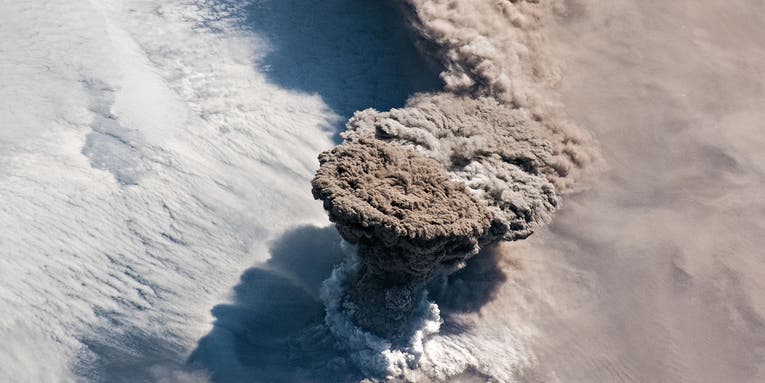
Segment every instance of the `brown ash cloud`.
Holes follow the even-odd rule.
[[[348,122],[348,131],[342,135],[347,142],[374,139],[413,149],[422,155],[436,160],[455,180],[465,184],[472,194],[489,211],[492,224],[490,230],[479,238],[482,244],[499,240],[515,240],[527,237],[537,227],[550,221],[559,204],[559,199],[552,178],[556,176],[552,144],[543,137],[544,129],[527,110],[509,107],[490,97],[473,98],[445,93],[432,95],[428,94],[413,97],[405,108],[382,112],[367,110],[359,112]]]
[[[591,136],[568,121],[553,102],[546,102],[546,88],[556,80],[556,69],[544,60],[543,27],[555,8],[551,2],[466,0],[462,1],[405,0],[402,8],[420,39],[424,50],[443,64],[444,92],[413,95],[405,107],[382,112],[371,109],[357,112],[348,123],[341,146],[319,155],[321,165],[313,181],[313,197],[320,199],[345,240],[358,246],[359,272],[345,294],[346,309],[353,322],[366,331],[391,339],[401,335],[427,285],[432,278],[459,270],[481,247],[502,240],[518,240],[530,236],[537,228],[550,222],[561,203],[561,194],[569,190],[584,169],[598,158]]]
[[[356,308],[353,317],[356,323],[383,336],[395,336],[406,321],[416,302],[417,294],[428,279],[436,273],[457,268],[466,258],[476,253],[479,248],[478,240],[489,228],[489,216],[484,206],[472,198],[464,184],[450,179],[449,175],[438,162],[423,156],[411,149],[377,140],[362,139],[355,142],[348,142],[320,155],[321,167],[313,182],[314,197],[322,200],[332,220],[345,240],[358,245],[358,255],[362,261],[357,283],[349,298]]]

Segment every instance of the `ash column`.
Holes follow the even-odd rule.
[[[319,155],[321,166],[312,182],[314,197],[323,201],[324,207],[344,239],[358,245],[358,254],[362,263],[357,279],[344,298],[351,317],[358,326],[389,339],[400,335],[428,281],[437,274],[455,270],[468,258],[477,253],[479,240],[489,228],[491,221],[490,216],[484,206],[471,197],[463,183],[454,181],[438,162],[425,157],[413,150],[396,146],[376,139],[366,139],[344,144]]]

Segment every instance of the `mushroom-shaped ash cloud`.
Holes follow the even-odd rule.
[[[313,181],[314,197],[323,201],[329,216],[345,239],[357,245],[362,264],[357,283],[346,293],[349,312],[356,324],[379,335],[392,338],[402,329],[428,281],[438,274],[454,272],[483,245],[501,240],[515,240],[527,237],[538,227],[549,222],[559,205],[555,181],[563,176],[556,165],[558,157],[546,136],[547,130],[525,109],[511,107],[490,97],[474,98],[449,94],[423,94],[412,98],[405,108],[382,112],[370,109],[356,113],[343,136],[345,143],[319,156],[321,165]]]
[[[369,109],[355,113],[343,135],[344,144],[319,156],[321,165],[313,181],[314,198],[320,199],[345,240],[358,245],[358,259],[352,257],[330,277],[327,322],[335,336],[347,339],[348,349],[358,350],[369,332],[386,338],[393,347],[399,347],[404,334],[419,340],[428,331],[409,331],[425,321],[409,320],[419,303],[427,302],[425,290],[433,278],[456,271],[481,247],[497,241],[523,239],[551,220],[560,203],[560,194],[571,190],[586,168],[600,160],[591,135],[571,123],[550,93],[559,76],[555,65],[544,58],[544,29],[553,13],[553,2],[525,1],[454,1],[400,0],[406,15],[420,39],[421,46],[443,65],[444,92],[413,95],[405,107],[384,112]],[[416,365],[418,347],[411,347],[411,360]],[[393,355],[373,346],[371,352]]]
[[[408,319],[426,282],[437,273],[453,270],[478,251],[480,238],[488,231],[491,222],[489,213],[481,203],[473,198],[463,183],[452,180],[441,164],[411,149],[391,144],[375,139],[360,139],[350,143],[346,143],[320,155],[321,166],[312,182],[314,198],[320,199],[344,239],[358,245],[358,254],[362,263],[357,281],[346,297],[354,322],[361,327],[386,337],[396,337]]]

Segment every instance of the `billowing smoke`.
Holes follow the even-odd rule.
[[[427,53],[435,56],[445,68],[442,74],[446,92],[414,95],[404,108],[381,112],[371,109],[358,112],[349,122],[341,145],[319,156],[321,166],[313,181],[314,198],[320,199],[344,239],[357,245],[360,264],[338,307],[360,328],[390,340],[407,335],[405,331],[430,279],[459,270],[480,247],[501,240],[516,240],[528,237],[536,228],[549,222],[560,203],[560,194],[569,188],[582,168],[595,157],[588,136],[561,117],[554,105],[539,102],[539,91],[554,78],[541,59],[542,28],[553,7],[549,2],[407,0],[403,6]]]
[[[410,149],[372,139],[361,139],[355,142],[344,144],[319,156],[321,166],[313,182],[314,197],[324,200],[324,205],[345,240],[358,244],[358,253],[363,263],[356,285],[349,298],[355,306],[353,316],[356,323],[386,337],[396,336],[403,327],[417,300],[418,293],[433,274],[443,268],[454,269],[465,257],[478,252],[478,239],[489,227],[488,215],[484,206],[472,198],[462,183],[449,180],[448,174],[438,162],[427,158]]]
[[[562,0],[460,0],[456,1],[434,0],[403,0],[403,10],[421,39],[423,49],[435,55],[445,69],[441,74],[446,90],[451,93],[472,96],[491,96],[509,107],[527,109],[545,130],[542,134],[552,145],[553,164],[556,174],[549,177],[561,191],[571,187],[581,171],[589,164],[598,160],[599,156],[588,133],[569,122],[555,101],[557,96],[548,90],[557,83],[560,77],[560,70],[546,53],[546,29],[551,18],[565,8]]]
[[[501,239],[512,240],[524,238],[531,234],[534,228],[549,221],[558,204],[558,197],[551,178],[556,176],[551,143],[544,138],[543,128],[526,109],[509,107],[490,97],[472,98],[445,94],[419,95],[412,98],[406,108],[381,113],[374,110],[359,111],[348,123],[348,131],[342,135],[349,144],[372,139],[411,149],[422,155],[433,159],[455,179],[467,186],[471,193],[490,213],[491,225],[489,232],[481,234],[482,244]]]

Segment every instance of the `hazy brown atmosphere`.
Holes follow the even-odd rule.
[[[538,360],[524,378],[529,381],[596,382],[765,382],[765,253],[765,201],[762,190],[765,185],[765,43],[761,29],[765,7],[763,1],[576,1],[568,1],[566,14],[558,19],[551,38],[556,57],[563,63],[562,101],[571,116],[597,136],[608,168],[589,190],[569,198],[553,224],[527,241],[505,247],[520,263],[496,304],[523,309],[521,322],[535,323],[531,343]]]

